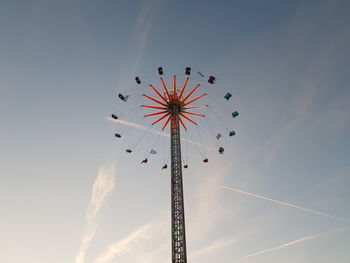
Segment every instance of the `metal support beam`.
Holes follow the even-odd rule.
[[[186,245],[185,226],[184,204],[183,191],[182,171],[181,156],[180,128],[179,125],[179,109],[175,105],[171,111],[171,181],[171,210],[172,208],[171,217],[172,259],[172,263],[187,263]]]

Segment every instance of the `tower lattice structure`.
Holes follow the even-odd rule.
[[[181,152],[180,131],[179,126],[179,121],[178,110],[174,109],[172,113],[171,126],[171,214],[171,225],[172,253],[172,263],[186,263],[187,261],[186,245],[185,224],[184,204],[183,187],[182,173]]]
[[[187,263],[186,243],[185,222],[184,197],[182,171],[181,146],[180,127],[181,125],[184,130],[188,130],[184,120],[195,125],[199,125],[195,121],[191,119],[191,116],[205,117],[205,115],[196,113],[188,110],[208,107],[208,105],[196,105],[194,106],[190,105],[208,94],[202,94],[194,98],[191,97],[200,86],[198,83],[190,92],[186,93],[187,86],[190,78],[186,78],[185,82],[180,90],[177,89],[176,75],[173,78],[173,89],[170,91],[162,77],[161,80],[164,92],[163,94],[152,85],[149,85],[151,89],[155,92],[157,98],[152,97],[145,94],[142,95],[157,104],[156,106],[152,105],[141,105],[141,107],[160,110],[160,111],[145,115],[147,117],[159,115],[162,116],[152,123],[152,126],[161,121],[166,120],[161,130],[164,130],[170,122],[170,140],[171,162],[171,233],[172,255],[172,263]]]

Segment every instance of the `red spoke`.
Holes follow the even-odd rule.
[[[149,85],[157,94],[165,103],[169,103],[168,102],[164,96],[160,94],[158,90],[152,85]]]
[[[189,78],[186,78],[186,80],[183,87],[179,96],[179,99],[180,101],[186,88],[189,80]]]
[[[160,111],[162,112],[158,112],[150,114],[145,115],[144,117],[148,117],[158,115],[169,112],[167,111]]]
[[[174,91],[173,91],[174,93],[173,96],[175,100],[177,96],[176,83],[176,75],[174,75]]]
[[[170,113],[168,113],[166,114],[151,124],[153,125],[157,123],[167,117]]]
[[[169,92],[163,79],[162,77],[161,80],[164,90],[165,91],[169,101],[171,100]]]
[[[185,107],[184,106],[183,110],[191,109],[200,108],[207,107],[210,105],[199,105],[199,106]]]
[[[203,94],[199,96],[186,103],[185,102],[185,106],[190,104],[205,96],[208,94]]]
[[[193,120],[186,116],[180,113],[180,115],[192,123],[196,125],[197,125],[197,123],[193,121]]]
[[[185,98],[182,102],[185,103],[186,100],[200,87],[200,84],[198,84],[194,87],[196,88],[193,88],[193,89]]]
[[[143,96],[157,103],[166,107],[167,105],[149,96],[145,94],[143,94]]]
[[[170,115],[167,120],[162,129],[163,131],[167,126],[172,117]]]
[[[186,111],[182,111],[182,113],[187,114],[198,116],[203,117],[205,117],[205,115],[201,114],[199,114],[191,112]]]
[[[185,130],[187,131],[187,128],[183,122],[180,116],[179,115],[179,119],[180,123]]]
[[[168,108],[164,107],[160,107],[154,106],[145,105],[141,105],[141,107],[149,108],[156,109],[163,109],[164,110]]]

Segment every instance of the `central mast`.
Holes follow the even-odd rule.
[[[163,87],[164,93],[159,92],[151,83],[149,87],[154,91],[158,98],[143,94],[144,97],[156,103],[156,106],[150,105],[140,105],[145,108],[161,110],[144,116],[149,117],[161,115],[159,119],[155,120],[152,124],[153,125],[165,119],[165,123],[162,128],[163,131],[170,121],[170,128],[171,176],[171,232],[172,254],[172,263],[187,263],[186,245],[185,222],[183,188],[182,172],[180,126],[187,131],[184,121],[185,120],[197,126],[197,123],[190,116],[205,117],[205,115],[190,111],[188,110],[208,107],[208,105],[190,105],[208,94],[202,94],[194,98],[191,97],[200,86],[199,83],[187,93],[186,89],[189,81],[189,77],[186,78],[182,88],[177,90],[176,76],[174,74],[173,81],[173,89],[169,90],[163,78],[160,78]],[[163,69],[160,67],[158,71],[160,75],[163,75]],[[190,68],[186,68],[186,75],[190,75]],[[137,76],[136,80],[139,85],[141,82]],[[168,167],[165,164],[164,168]]]
[[[172,263],[187,263],[186,247],[185,224],[184,206],[183,189],[182,175],[181,152],[180,130],[179,125],[179,112],[180,110],[178,105],[174,105],[171,110],[171,170],[171,217],[172,259]]]
[[[195,125],[201,141],[197,122],[193,118],[203,118],[207,116],[196,111],[210,106],[206,104],[196,104],[208,94],[201,92],[201,79],[197,80],[193,78],[194,81],[190,81],[191,67],[185,67],[185,77],[180,77],[181,84],[178,83],[176,75],[172,77],[168,74],[166,79],[164,79],[163,67],[158,67],[158,73],[160,76],[161,87],[158,88],[147,81],[143,82],[137,75],[135,78],[136,83],[144,89],[144,84],[148,85],[150,91],[154,92],[151,94],[142,94],[143,97],[153,104],[148,105],[144,104],[139,105],[146,110],[152,110],[143,117],[153,119],[151,125],[162,123],[161,133],[154,132],[146,127],[142,127],[132,122],[127,123],[121,122],[123,124],[138,127],[151,133],[156,133],[162,136],[169,136],[169,135],[162,132],[170,126],[170,145],[171,162],[170,166],[171,172],[171,251],[172,263],[187,263],[184,200],[184,194],[182,174],[182,168],[188,169],[187,156],[187,133],[186,134],[186,161],[182,167],[180,128],[187,132],[187,124]],[[128,95],[119,93],[118,96],[122,101],[126,102],[131,95]],[[216,77],[210,75],[207,82],[212,85],[216,82]],[[147,163],[149,155],[158,153],[152,148],[147,157],[140,164]],[[162,169],[168,169],[168,156],[164,162]],[[216,142],[219,154],[223,154],[225,148],[219,147]],[[228,91],[224,97],[228,101],[232,95]],[[235,132],[226,128],[230,137],[236,134]],[[239,113],[235,110],[232,114],[232,118],[238,117]],[[112,113],[112,118],[118,121],[118,116]],[[220,133],[215,136],[218,141],[222,135]],[[208,163],[205,152],[203,162]],[[200,71],[196,72],[203,78],[205,77]],[[131,153],[133,149],[126,149],[126,153]],[[116,132],[115,137],[120,138],[120,134]],[[157,140],[153,146],[156,147]],[[215,120],[219,117],[215,115]]]

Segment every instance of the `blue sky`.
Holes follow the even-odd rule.
[[[212,148],[206,149],[211,161],[205,167],[191,144],[190,168],[184,172],[186,223],[189,262],[232,262],[253,263],[278,262],[321,263],[332,262],[349,263],[350,177],[350,103],[350,52],[350,2],[341,0],[315,1],[135,1],[1,0],[0,5],[0,122],[0,204],[1,210],[0,231],[0,262],[12,263],[27,262],[75,263],[170,262],[170,224],[169,171],[160,171],[164,157],[158,156],[146,166],[138,166],[144,151],[131,156],[124,154],[125,147],[144,131],[136,129],[120,143],[113,136],[118,126],[106,118],[123,104],[115,97],[119,91],[135,85],[133,78],[137,75],[157,77],[156,68],[162,65],[168,73],[181,72],[187,66],[217,76],[217,93],[231,92],[233,96],[230,102],[241,114],[233,124],[237,134],[225,147],[225,154],[219,157]],[[288,204],[311,210],[299,209]],[[224,121],[232,120],[223,116]]]

